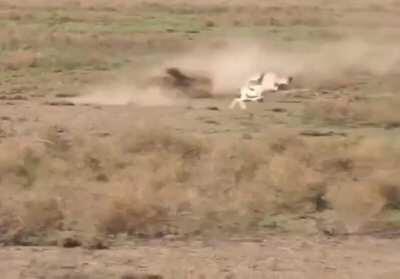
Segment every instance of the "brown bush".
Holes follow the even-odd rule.
[[[26,201],[23,208],[22,213],[20,217],[22,224],[22,229],[25,234],[41,234],[45,233],[49,231],[59,230],[63,228],[63,223],[64,215],[58,201],[54,199],[48,198],[42,199],[37,199]]]
[[[105,212],[104,216],[100,216],[99,229],[100,231],[107,234],[113,234],[126,233],[136,235],[154,236],[163,231],[160,226],[167,223],[167,216],[168,212],[158,203],[149,201],[142,201],[136,197],[128,198],[117,198],[111,201],[111,205]]]
[[[363,229],[364,224],[365,225],[380,213],[388,201],[379,193],[379,186],[368,181],[363,181],[361,182],[350,182],[339,186],[335,189],[331,189],[329,195],[329,199],[342,222],[346,225],[348,232],[356,232]]]
[[[400,162],[400,152],[396,140],[383,137],[329,139],[305,139],[283,131],[273,131],[267,141],[260,139],[253,139],[244,146],[242,140],[234,138],[222,141],[218,138],[207,140],[191,136],[177,134],[160,126],[140,127],[112,139],[101,139],[90,136],[78,137],[65,128],[53,128],[42,134],[40,142],[17,145],[0,143],[0,164],[2,195],[1,201],[6,202],[11,196],[19,202],[9,202],[5,204],[7,218],[0,225],[1,230],[9,231],[11,235],[45,235],[64,229],[106,234],[125,233],[142,236],[159,236],[173,231],[183,233],[214,230],[219,231],[255,228],[269,216],[276,214],[313,214],[320,210],[333,208],[337,213],[339,220],[353,231],[361,228],[384,211],[399,207],[400,178],[395,171]],[[9,214],[14,207],[17,214]]]
[[[365,101],[357,101],[353,100],[349,97],[342,97],[337,99],[328,99],[320,101],[311,101],[305,106],[303,118],[307,121],[319,121],[326,122],[337,125],[350,125],[364,124],[378,126],[389,127],[392,125],[398,125],[400,115],[398,111],[399,97],[385,98],[383,97],[380,99]]]
[[[165,152],[179,155],[183,158],[199,158],[201,154],[207,151],[206,146],[199,140],[193,137],[187,137],[183,135],[177,135],[173,132],[162,127],[153,126],[152,128],[140,127],[131,127],[131,132],[125,134],[121,140],[123,148],[126,152],[133,153]]]
[[[23,68],[34,67],[38,65],[38,61],[39,57],[37,53],[33,51],[27,50],[17,50],[19,51],[14,51],[8,54],[0,60],[0,63],[4,69],[9,70],[18,70]]]
[[[20,232],[22,228],[22,224],[18,218],[15,214],[15,207],[14,210],[9,209],[11,208],[4,207],[2,204],[0,207],[0,243],[9,243],[15,240],[15,238]]]
[[[35,198],[25,201],[19,201],[18,204],[6,204],[0,208],[0,214],[1,218],[0,225],[0,242],[7,244],[41,244],[41,241],[46,241],[46,238],[55,232],[61,230],[63,226],[64,215],[57,200],[45,197],[47,198]]]

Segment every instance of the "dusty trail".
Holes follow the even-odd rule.
[[[315,279],[319,278],[336,279],[354,278],[373,279],[394,279],[400,277],[400,254],[398,250],[400,240],[386,239],[379,239],[367,237],[354,237],[346,239],[328,239],[320,238],[314,239],[295,237],[276,236],[266,238],[260,242],[236,241],[215,241],[211,239],[206,241],[155,241],[140,243],[132,243],[119,245],[108,250],[89,251],[81,249],[66,249],[39,247],[35,248],[13,247],[1,248],[0,253],[0,270],[3,278],[13,279],[18,278],[138,278],[133,274],[158,274],[167,279],[172,278],[302,278]]]

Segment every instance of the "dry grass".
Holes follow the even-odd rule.
[[[59,204],[56,199],[47,198],[43,199],[37,198],[30,201],[25,202],[23,207],[23,211],[20,216],[21,224],[23,228],[23,232],[21,233],[32,235],[44,233],[63,229],[63,221],[64,217]]]
[[[399,99],[396,95],[392,97],[385,97],[368,100],[354,100],[350,97],[340,97],[336,99],[331,99],[312,101],[307,104],[304,109],[304,119],[307,121],[318,121],[336,125],[366,125],[384,127],[390,128],[394,125],[398,125],[400,115],[398,109]]]
[[[23,51],[24,50],[20,50],[18,51],[14,51],[5,55],[6,56],[2,58],[0,62],[0,67],[4,70],[18,70],[31,67],[35,67],[38,65],[39,55],[36,53],[32,51],[27,50]]]
[[[177,133],[162,126],[150,124],[154,128],[132,127],[129,133],[107,139],[77,135],[68,130],[52,127],[40,134],[41,142],[6,139],[0,143],[0,232],[5,242],[67,230],[109,235],[124,233],[139,236],[160,236],[164,234],[184,234],[214,232],[237,232],[255,229],[277,214],[314,215],[321,211],[333,209],[351,232],[360,229],[374,219],[400,206],[400,178],[396,171],[400,156],[396,139],[375,137],[362,139],[353,138],[322,140],[309,140],[281,131],[270,132],[268,141],[254,139],[246,141],[222,137],[211,140]],[[33,74],[37,70],[43,77],[52,72],[70,74],[73,81],[62,84],[63,90],[76,81],[73,72],[98,71],[117,68],[130,63],[129,57],[139,64],[162,63],[161,54],[177,52],[189,46],[197,46],[204,37],[219,37],[232,31],[243,36],[266,37],[277,43],[277,51],[257,39],[242,42],[233,50],[223,48],[214,57],[209,50],[184,53],[193,58],[187,63],[210,68],[221,92],[236,90],[243,77],[266,61],[279,69],[284,65],[293,73],[301,72],[318,85],[337,75],[347,77],[348,68],[375,74],[385,74],[396,65],[397,55],[386,55],[393,50],[393,45],[346,42],[330,43],[347,35],[335,29],[352,24],[365,29],[364,23],[380,27],[383,23],[373,21],[375,13],[388,3],[367,7],[368,3],[351,3],[352,8],[341,17],[336,16],[349,5],[323,4],[318,0],[302,5],[290,0],[282,8],[266,2],[247,7],[237,1],[228,7],[221,5],[221,1],[195,4],[179,1],[168,3],[140,3],[136,1],[63,1],[33,0],[23,4],[0,0],[0,19],[7,23],[0,33],[0,66],[4,71],[4,84],[20,83],[18,76],[28,76],[40,89],[46,81],[40,83]],[[389,126],[398,123],[397,101],[352,101],[340,99],[312,102],[305,107],[304,119],[342,125],[370,124],[380,126]],[[391,27],[400,26],[395,11],[387,17]],[[243,66],[243,74],[235,70],[239,63]],[[327,40],[328,44],[320,48],[318,43]],[[197,40],[198,33],[207,35]],[[63,80],[58,76],[51,82]],[[314,61],[320,61],[316,68]]]
[[[254,140],[249,145],[243,146],[236,140],[226,143],[179,135],[160,127],[146,129],[138,127],[126,135],[116,143],[69,135],[71,144],[65,145],[68,131],[53,128],[43,134],[45,144],[26,144],[18,149],[2,144],[1,177],[0,184],[3,190],[1,212],[8,218],[3,218],[0,228],[8,232],[9,238],[20,241],[23,237],[49,235],[66,229],[107,235],[125,233],[137,236],[153,237],[168,234],[182,234],[216,232],[238,232],[261,227],[271,215],[281,214],[312,215],[322,210],[335,209],[340,222],[344,223],[350,231],[361,229],[380,214],[398,207],[400,200],[400,178],[395,171],[400,157],[398,144],[385,138],[355,139],[310,142],[287,133],[274,132],[275,137],[266,142]],[[14,202],[9,202],[8,197],[13,197]]]
[[[163,232],[162,224],[167,224],[167,219],[168,211],[160,205],[160,201],[156,202],[156,200],[149,199],[144,201],[137,197],[133,196],[134,197],[121,197],[111,201],[111,205],[110,206],[100,220],[98,228],[102,232],[109,235],[116,235],[122,233],[127,233],[131,235],[142,235],[154,237]]]
[[[130,133],[123,136],[122,141],[123,148],[129,153],[142,153],[157,152],[161,153],[165,152],[173,154],[180,155],[184,158],[195,157],[199,158],[201,154],[206,152],[206,146],[202,145],[201,141],[194,138],[188,138],[184,135],[177,136],[175,133],[170,130],[156,125],[156,127],[151,129],[145,126],[144,127],[136,126],[132,127]]]

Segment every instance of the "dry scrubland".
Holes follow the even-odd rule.
[[[85,245],[97,248],[108,242],[116,244],[135,239],[228,239],[234,236],[263,237],[267,235],[335,236],[396,231],[400,226],[400,134],[399,87],[400,67],[399,1],[310,1],[300,4],[295,1],[205,1],[195,5],[187,1],[154,2],[146,1],[32,1],[0,1],[0,243],[10,245]],[[228,111],[227,105],[244,79],[261,68],[281,71],[295,76],[294,88],[307,89],[267,97],[266,103],[250,105],[249,111]],[[214,79],[213,98],[201,99],[178,98],[169,90],[151,85],[151,78],[170,65],[203,72]]]
[[[67,141],[61,138],[54,128],[40,138],[44,142],[21,147],[16,144],[2,144],[0,167],[3,187],[2,214],[2,238],[7,243],[23,243],[33,237],[50,237],[41,240],[55,241],[53,234],[64,230],[104,235],[126,233],[144,237],[159,237],[167,234],[191,236],[206,233],[241,233],[263,229],[275,231],[308,230],[312,232],[340,229],[340,227],[324,227],[325,212],[335,211],[345,227],[341,232],[356,232],[369,221],[374,221],[376,226],[391,226],[379,213],[396,214],[399,198],[397,167],[400,159],[397,142],[382,136],[370,138],[339,139],[307,141],[288,132],[274,129],[272,138],[247,140],[237,139],[228,141],[200,139],[196,137],[165,132],[161,126],[153,128],[130,127],[130,131],[117,140],[105,141],[77,137]],[[290,226],[298,217],[309,218],[311,223],[299,228]],[[249,144],[242,147],[243,141]]]

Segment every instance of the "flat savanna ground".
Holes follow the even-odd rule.
[[[177,1],[46,1],[1,1],[0,5],[0,244],[0,270],[4,278],[381,278],[398,278],[400,274],[399,234],[400,224],[400,110],[400,56],[399,51],[400,1],[292,1]],[[270,70],[295,77],[289,90],[266,95],[264,103],[248,104],[248,110],[229,110],[229,103],[249,76],[260,70]],[[179,67],[183,72],[202,74],[212,79],[211,97],[197,98],[185,95],[156,82],[166,67]]]

